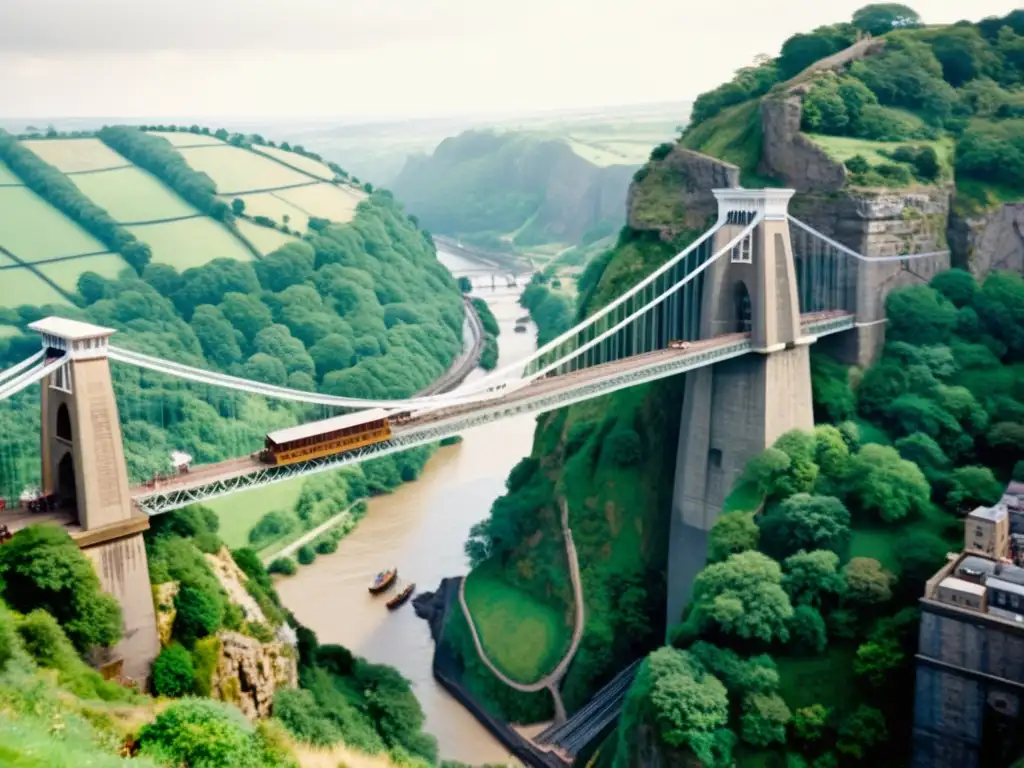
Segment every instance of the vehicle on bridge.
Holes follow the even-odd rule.
[[[690,347],[690,343],[686,341],[680,340],[670,340],[668,346],[669,349],[685,350]]]
[[[349,451],[388,440],[392,435],[391,430],[390,411],[379,408],[339,416],[273,432],[267,435],[264,449],[257,455],[263,463],[279,466],[298,463]]]

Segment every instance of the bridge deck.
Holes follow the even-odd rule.
[[[749,338],[749,334],[737,333],[691,342],[686,350],[666,349],[637,355],[552,377],[539,379],[520,389],[514,390],[501,397],[456,405],[423,413],[392,429],[394,442],[431,426],[467,418],[479,412],[508,409],[522,403],[581,388],[589,384],[629,371],[656,367],[659,363],[697,356],[720,347],[727,347]],[[195,467],[188,473],[132,487],[132,496],[137,499],[155,495],[184,492],[270,470],[276,468],[261,462],[254,454],[212,464]],[[828,320],[849,317],[849,312],[820,312],[802,315],[803,326]]]

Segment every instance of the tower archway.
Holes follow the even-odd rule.
[[[77,493],[75,467],[72,454],[69,450],[63,455],[58,464],[57,471],[57,493],[61,506],[74,511],[77,518]]]
[[[747,333],[752,331],[752,307],[750,294],[745,284],[742,280],[736,282],[733,291],[733,311],[732,332],[740,332]]]
[[[66,403],[61,403],[58,408],[56,416],[56,436],[61,439],[72,442],[72,426],[69,411]]]

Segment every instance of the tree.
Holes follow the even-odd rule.
[[[240,332],[250,345],[258,333],[273,324],[273,318],[270,309],[254,294],[245,294],[232,292],[226,294],[219,306],[222,313],[234,329]]]
[[[262,287],[273,292],[280,292],[293,285],[301,284],[312,276],[315,262],[315,252],[313,246],[306,242],[296,241],[284,245],[254,264],[256,274]]]
[[[877,709],[861,704],[856,710],[843,720],[838,730],[838,738],[837,747],[839,752],[861,761],[865,756],[865,752],[887,740],[887,733],[884,714]]]
[[[798,739],[806,743],[811,744],[821,740],[827,731],[831,710],[820,704],[814,704],[810,706],[798,709],[793,713],[792,724],[794,732]]]
[[[297,558],[299,565],[309,565],[316,559],[316,551],[311,545],[304,545],[298,549],[296,560]]]
[[[349,339],[339,334],[330,334],[319,341],[309,349],[309,354],[315,365],[318,378],[322,380],[329,372],[346,369],[353,364],[355,352]]]
[[[894,448],[868,443],[852,459],[848,479],[849,497],[864,512],[875,514],[882,520],[888,522],[904,519],[912,513],[922,513],[929,502],[931,489],[920,469],[912,463],[902,459]]]
[[[195,671],[191,656],[187,650],[179,644],[175,643],[168,647],[163,649],[154,662],[152,668],[152,682],[154,691],[157,695],[175,698],[180,697],[192,692],[195,679]]]
[[[920,26],[921,18],[914,10],[905,5],[892,3],[866,5],[854,13],[852,21],[854,27],[875,36],[882,35],[894,29],[907,28]]]
[[[472,292],[473,288],[471,280],[466,276],[460,276],[457,281],[460,290],[463,294],[467,294]]]
[[[796,652],[807,654],[814,654],[823,652],[827,645],[827,632],[825,622],[820,612],[809,605],[799,605],[794,608],[794,613],[789,621],[790,641],[791,645]]]
[[[744,741],[757,747],[767,747],[774,743],[784,744],[786,740],[786,726],[792,716],[782,697],[775,693],[750,693],[743,700],[743,714],[741,718],[741,734]]]
[[[643,457],[642,443],[636,431],[632,429],[619,427],[615,429],[607,438],[606,447],[613,462],[619,466],[625,467],[632,466],[640,462]]]
[[[751,551],[730,556],[726,561],[707,566],[695,579],[693,590],[693,611],[700,625],[715,625],[725,632],[746,639],[756,639],[767,643],[777,639],[784,642],[789,635],[786,623],[793,613],[789,598],[781,587],[782,574],[778,563],[761,553]]]
[[[886,316],[889,320],[886,330],[887,341],[904,341],[914,345],[947,344],[957,320],[956,307],[935,289],[925,285],[912,285],[894,290],[886,299]]]
[[[965,270],[954,268],[940,272],[933,277],[929,284],[932,288],[940,293],[956,307],[960,308],[972,305],[979,290],[978,285],[973,275]]]
[[[801,493],[790,497],[780,504],[774,505],[758,520],[763,550],[778,557],[786,557],[801,550],[828,549],[840,554],[844,552],[849,538],[850,514],[840,500],[834,497],[822,496]]]
[[[868,641],[858,647],[853,664],[855,674],[863,678],[874,688],[881,688],[892,678],[892,674],[904,663],[905,657],[898,645],[894,642],[886,640],[879,642]]]
[[[143,725],[139,732],[140,755],[155,756],[175,764],[201,766],[205,768],[232,768],[263,764],[258,751],[253,727],[235,707],[205,699],[187,699],[174,703],[157,715],[154,722]]]
[[[947,478],[950,470],[951,462],[936,442],[926,434],[920,432],[916,432],[895,442],[895,446],[901,457],[917,465],[930,485],[934,486]]]
[[[775,478],[771,494],[779,498],[785,498],[794,494],[811,492],[819,472],[819,467],[815,464],[816,443],[814,434],[801,430],[795,429],[785,433],[777,439],[773,446],[787,455],[790,459],[790,465]]]
[[[217,307],[209,305],[201,305],[195,308],[190,324],[203,349],[205,356],[221,368],[226,368],[242,359],[242,355],[231,324]]]
[[[66,531],[59,527],[50,525],[32,525],[20,531],[0,549],[0,585],[4,586],[2,596],[12,608],[23,613],[39,608],[54,616],[78,651],[83,653],[93,646],[110,646],[122,637],[122,619],[120,607],[115,598],[102,592],[100,582],[91,562],[82,552]]]
[[[782,584],[793,605],[806,605],[821,609],[836,602],[845,592],[846,584],[843,576],[839,571],[839,556],[828,550],[815,550],[810,552],[801,551],[785,559],[783,566],[784,574]]]
[[[847,473],[850,459],[850,451],[839,429],[831,425],[817,425],[814,431],[816,452],[815,461],[823,473],[824,477],[836,484],[841,483]]]
[[[188,648],[193,647],[197,639],[213,634],[223,625],[225,604],[219,595],[191,584],[184,584],[174,598],[176,613],[172,630],[172,635]]]
[[[232,212],[235,216],[240,217],[244,214],[245,208],[245,201],[240,198],[233,198],[231,205]]]
[[[759,529],[754,519],[754,513],[743,513],[737,512],[720,516],[713,526],[709,534],[708,545],[708,563],[722,562],[731,555],[750,550],[756,549],[759,538]]]
[[[1003,494],[1003,486],[995,477],[991,469],[981,466],[966,466],[955,469],[951,476],[951,488],[946,497],[946,504],[949,509],[965,513],[979,506],[992,506],[1000,500]]]
[[[784,472],[788,470],[792,462],[788,455],[776,448],[772,447],[763,451],[750,459],[745,466],[743,478],[745,482],[749,482],[757,487],[762,494],[768,494],[774,486],[777,478]]]
[[[873,558],[857,557],[851,559],[843,569],[843,574],[846,581],[846,595],[851,600],[864,605],[871,605],[888,601],[892,597],[891,588],[894,579],[892,574],[884,570],[879,562]]]

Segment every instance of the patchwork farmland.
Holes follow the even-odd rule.
[[[173,266],[179,273],[218,258],[249,261],[266,255],[306,233],[311,216],[342,223],[350,221],[366,193],[341,181],[328,165],[303,155],[274,147],[229,143],[208,133],[151,130],[147,134],[166,140],[191,170],[207,175],[217,199],[231,205],[236,198],[244,201],[243,215],[211,218],[210,210],[159,167],[140,167],[96,137],[32,137],[18,142],[47,173],[60,172],[72,186],[66,191],[99,208],[122,233],[130,233],[151,249],[150,263]],[[80,276],[88,271],[109,279],[132,267],[117,251],[125,252],[104,234],[79,218],[78,208],[38,194],[9,166],[0,161],[0,308],[29,304],[38,306],[74,303]]]

